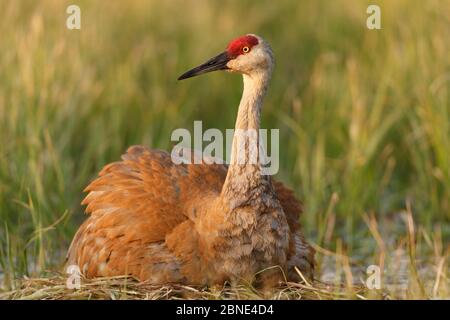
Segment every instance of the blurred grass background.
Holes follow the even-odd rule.
[[[233,128],[242,86],[240,76],[218,73],[181,83],[175,81],[178,75],[222,50],[230,39],[245,33],[261,34],[273,47],[277,65],[263,112],[262,127],[280,129],[280,179],[287,183],[306,204],[302,221],[308,238],[318,246],[357,257],[363,266],[380,258],[380,238],[396,248],[403,245],[406,227],[401,218],[406,211],[411,214],[424,240],[419,252],[434,272],[444,258],[443,269],[448,269],[450,223],[450,0],[349,1],[248,1],[165,1],[139,0],[106,2],[102,1],[17,0],[0,2],[0,266],[3,279],[1,287],[12,287],[16,278],[60,265],[74,232],[83,219],[82,190],[106,163],[117,160],[129,145],[142,144],[156,148],[171,149],[170,133],[180,127],[192,129],[194,120],[203,120],[203,128]],[[366,29],[366,7],[373,3],[380,5],[382,12],[382,30]],[[65,28],[67,6],[75,3],[81,7],[81,31]],[[378,220],[379,238],[372,227]]]

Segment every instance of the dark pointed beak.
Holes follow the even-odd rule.
[[[228,69],[227,64],[230,60],[229,54],[225,51],[210,59],[206,62],[186,72],[179,77],[178,80],[182,80],[188,78],[200,75],[206,73],[219,70],[224,70]]]

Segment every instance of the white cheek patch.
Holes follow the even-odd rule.
[[[249,53],[240,55],[236,58],[229,61],[227,65],[231,72],[238,72],[246,74],[249,74],[256,71],[260,69],[267,69],[271,64],[271,60],[273,60],[270,48],[266,48],[262,42],[252,48]]]

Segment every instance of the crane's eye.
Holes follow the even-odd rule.
[[[242,48],[243,53],[248,53],[250,50],[251,49],[247,46],[246,46]]]

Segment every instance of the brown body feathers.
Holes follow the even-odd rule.
[[[205,208],[212,208],[220,195],[227,173],[227,167],[223,165],[191,164],[174,165],[168,152],[147,149],[139,145],[130,148],[121,161],[109,164],[101,171],[98,177],[84,190],[89,192],[82,204],[87,205],[86,212],[90,215],[77,232],[68,253],[68,264],[78,265],[86,277],[125,275],[131,275],[141,280],[159,284],[176,282],[180,283],[201,284],[217,283],[233,278],[233,274],[219,274],[213,262],[217,254],[212,247],[202,242],[215,235],[198,234],[198,229],[202,230],[208,226],[201,226]],[[307,245],[301,236],[299,228],[299,218],[302,208],[292,191],[279,182],[273,182],[275,191],[285,213],[289,229],[289,249],[287,253],[288,264],[295,265],[308,276],[313,270],[313,249]],[[252,255],[252,244],[232,248],[241,259]],[[222,238],[223,242],[233,242],[233,235]],[[287,270],[291,278],[296,279],[296,270]],[[257,266],[248,272],[254,273],[260,271]],[[217,213],[224,213],[229,209],[223,208]],[[224,221],[212,221],[214,225]],[[215,250],[222,248],[219,244]]]

